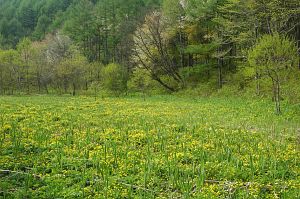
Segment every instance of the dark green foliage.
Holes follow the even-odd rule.
[[[191,45],[187,46],[185,50],[185,53],[190,54],[196,54],[205,55],[209,55],[214,52],[218,48],[218,44],[210,43],[211,44],[207,44]]]

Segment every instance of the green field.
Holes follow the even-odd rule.
[[[66,97],[33,96],[29,97],[0,97],[0,198],[209,198],[289,198],[294,199],[300,197],[300,115],[299,106],[284,105],[284,115],[275,116],[272,102],[237,99],[219,99],[215,98],[191,99],[175,97],[151,97],[145,100],[138,98],[113,98],[97,99],[90,97]]]

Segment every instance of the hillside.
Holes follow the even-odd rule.
[[[35,40],[43,39],[46,34],[61,29],[67,21],[73,20],[71,12],[78,9],[85,11],[85,6],[91,6],[91,12],[96,7],[106,6],[108,10],[113,6],[117,9],[115,14],[120,14],[129,3],[131,9],[135,11],[135,6],[142,8],[152,5],[159,5],[155,1],[147,0],[144,1],[134,0],[129,1],[119,0],[112,1],[104,0],[82,1],[76,0],[0,0],[0,25],[1,43],[5,48],[14,47],[22,37],[29,37]],[[75,12],[76,15],[81,13]]]
[[[0,3],[0,32],[2,36],[1,44],[7,47],[15,46],[21,38],[25,36],[29,36],[35,39],[39,39],[43,38],[46,32],[52,31],[56,28],[54,24],[56,20],[62,16],[68,8],[70,6],[73,4],[73,0],[2,0]]]
[[[300,0],[274,0],[270,1],[250,0],[220,0],[216,1],[192,0],[33,0],[2,0],[0,6],[0,94],[29,94],[33,93],[80,94],[96,95],[101,94],[118,96],[130,93],[155,94],[177,93],[207,96],[214,94],[255,96],[266,97],[275,101],[276,112],[280,112],[281,100],[286,100],[292,103],[299,103],[300,90],[298,86],[300,79],[299,49],[300,45]]]

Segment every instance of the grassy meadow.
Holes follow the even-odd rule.
[[[108,98],[39,96],[29,97],[0,97],[0,198],[152,198],[292,198],[300,198],[300,106],[284,105],[283,115],[275,116],[272,101],[258,101],[231,98],[227,99],[213,98],[190,99],[171,96],[151,97],[145,100],[135,97],[129,98]]]

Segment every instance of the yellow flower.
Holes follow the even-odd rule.
[[[11,131],[12,127],[10,124],[5,124],[2,129],[3,132],[5,133],[9,133]]]

